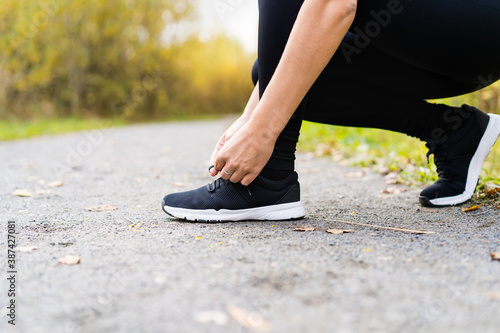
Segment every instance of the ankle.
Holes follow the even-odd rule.
[[[280,181],[286,179],[292,172],[293,174],[293,170],[280,170],[274,169],[267,167],[266,167],[261,171],[260,176],[261,176],[267,179],[275,181]]]

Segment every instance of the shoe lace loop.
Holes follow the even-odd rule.
[[[429,159],[430,155],[434,155],[434,161],[438,175],[439,179],[446,179],[452,170],[451,171],[449,160],[446,156],[447,156],[446,151],[447,147],[446,143],[437,143],[433,141],[428,141],[425,146],[429,149],[426,155],[427,159],[427,163],[429,164]]]
[[[218,189],[222,188],[230,184],[230,180],[226,180],[222,178],[219,178],[207,185],[207,188],[209,192],[214,192]],[[248,186],[245,186],[246,190],[247,189],[249,196],[252,196],[252,194]]]
[[[229,181],[222,178],[219,178],[217,179],[211,183],[210,182],[207,186],[207,188],[209,192],[213,192],[217,190],[218,189],[225,187]]]

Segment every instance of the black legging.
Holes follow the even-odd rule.
[[[308,93],[277,140],[273,154],[265,168],[276,170],[293,170],[296,144],[298,140],[302,119],[336,125],[379,128],[400,132],[425,140],[429,138],[435,128],[444,127],[443,114],[449,107],[426,103],[425,99],[450,97],[478,90],[500,79],[500,0],[359,0],[355,20],[336,53]],[[276,68],[303,0],[259,0],[259,38],[258,59],[251,73],[255,84],[258,79],[261,97],[264,92]]]

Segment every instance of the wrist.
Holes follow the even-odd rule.
[[[282,121],[279,117],[274,116],[268,117],[268,115],[261,112],[254,112],[249,118],[247,122],[253,128],[260,132],[260,135],[264,138],[270,139],[272,140],[276,140],[282,131],[286,123]]]

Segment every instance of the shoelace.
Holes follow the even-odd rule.
[[[452,171],[446,157],[447,153],[447,147],[446,143],[440,144],[433,142],[426,143],[426,147],[429,149],[426,155],[427,159],[427,163],[429,164],[429,159],[430,155],[434,155],[434,161],[438,175],[439,180],[446,180],[448,174]]]
[[[221,178],[219,178],[208,184],[207,187],[209,192],[213,192],[228,185],[228,183],[231,181]]]
[[[218,189],[225,187],[232,184],[229,180],[226,180],[222,178],[219,178],[207,185],[207,188],[209,192],[213,192],[217,190]],[[252,194],[248,186],[244,186],[247,190],[249,195],[252,196]]]

